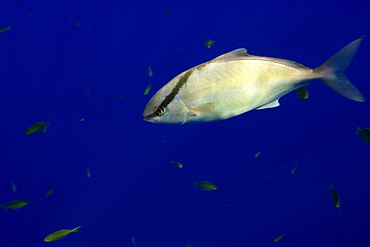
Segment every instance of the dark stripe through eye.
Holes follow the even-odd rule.
[[[179,92],[181,87],[185,84],[191,74],[193,70],[192,69],[188,71],[179,79],[179,81],[178,82],[172,90],[170,94],[166,96],[162,103],[161,102],[160,107],[164,108],[168,106],[168,105],[174,98],[178,93]]]

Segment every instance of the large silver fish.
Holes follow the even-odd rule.
[[[147,104],[143,114],[145,121],[162,124],[184,124],[216,121],[230,118],[252,110],[279,107],[279,98],[293,90],[306,86],[310,80],[318,80],[346,98],[361,102],[366,101],[361,92],[354,87],[345,76],[344,73],[363,39],[359,38],[346,46],[316,69],[311,69],[292,61],[274,58],[249,55],[245,49],[238,49],[220,56],[210,61],[192,68],[178,75],[159,90],[150,100]]]

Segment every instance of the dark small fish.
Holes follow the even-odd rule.
[[[17,191],[17,187],[15,183],[11,181],[10,184],[11,182],[12,191],[15,192]]]
[[[336,216],[341,217],[342,217],[342,215],[341,210],[338,210],[338,215]]]
[[[167,10],[165,11],[169,14],[173,13],[173,11],[171,10]]]
[[[38,132],[44,130],[44,128],[48,125],[50,124],[47,122],[39,122],[34,124],[29,127],[28,128],[25,133],[27,134],[25,135],[30,135]]]
[[[73,232],[77,232],[78,230],[81,226],[80,226],[70,230],[69,229],[65,229],[57,231],[53,233],[52,233],[45,237],[44,241],[47,242],[52,242],[61,239],[65,237],[69,234]]]
[[[47,197],[53,193],[55,191],[51,190],[48,190],[45,195],[45,197]]]
[[[18,209],[23,207],[27,205],[28,203],[28,201],[24,200],[15,200],[11,202],[7,205],[0,205],[2,207],[4,207],[4,212],[8,209]]]
[[[81,22],[77,22],[75,25],[76,27],[80,26]]]
[[[336,190],[333,189],[333,186],[332,183],[328,189],[331,190],[332,194],[332,202],[334,206],[338,208],[339,206],[340,208],[340,199],[338,194]]]
[[[203,190],[208,191],[216,190],[217,188],[218,187],[214,184],[208,181],[204,181],[200,183],[194,182],[195,185],[194,188],[199,187],[201,187]]]
[[[254,158],[256,158],[260,155],[261,151],[257,152],[254,156]]]
[[[90,167],[86,167],[87,171],[87,177],[91,177]]]
[[[368,128],[362,129],[358,128],[358,132],[357,130],[356,134],[360,134],[361,137],[364,142],[370,142],[370,128]]]
[[[6,32],[6,31],[10,30],[10,28],[11,26],[6,27],[8,28],[0,28],[0,33]]]
[[[309,93],[307,89],[305,88],[307,87],[303,87],[299,88],[295,90],[296,92],[296,97],[301,100],[305,100],[309,98]]]
[[[282,238],[285,236],[284,235],[281,235],[277,237],[272,241],[277,242]]]
[[[295,165],[291,171],[291,174],[294,174],[298,165],[299,164]]]
[[[149,77],[153,75],[153,72],[151,66],[148,66],[147,70],[148,74]]]
[[[215,40],[207,39],[209,40],[205,41],[204,45],[206,46],[204,47],[211,48],[212,45],[213,47]]]
[[[144,95],[146,95],[150,92],[151,88],[152,87],[150,81],[149,83],[145,90],[144,91]]]
[[[180,162],[174,161],[170,161],[170,163],[174,165],[174,166],[178,168],[182,168],[183,166]]]

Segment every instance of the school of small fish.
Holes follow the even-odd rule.
[[[244,49],[237,49],[185,71],[174,78],[154,94],[147,104],[143,112],[144,120],[148,122],[163,124],[177,124],[200,123],[218,121],[237,116],[249,111],[272,108],[279,106],[279,98],[292,91],[296,91],[296,97],[301,100],[306,100],[310,97],[306,87],[311,80],[318,80],[341,95],[355,101],[362,102],[366,100],[361,92],[344,76],[344,72],[355,54],[363,38],[359,38],[346,46],[317,68],[311,69],[292,61],[251,55]],[[66,229],[55,231],[44,238],[44,242],[53,242],[61,239],[78,230],[81,226],[71,229]],[[36,122],[28,127],[25,132],[26,135],[32,135],[39,132],[45,133],[49,122]],[[9,209],[21,209],[30,203],[26,200],[16,199],[5,205],[0,205],[5,213]],[[211,181],[203,181],[194,183],[194,188],[198,187],[205,191],[213,191],[219,188]],[[328,188],[331,192],[332,205],[338,209],[341,204],[339,195],[332,184]],[[357,129],[357,133],[364,142],[370,142],[370,128]],[[210,48],[214,45],[215,41],[208,38],[204,43],[205,48]],[[175,168],[183,168],[183,164],[177,161],[169,161]],[[144,96],[150,93],[152,86],[150,80],[144,91]],[[148,66],[147,71],[149,77],[153,76],[152,66]],[[86,177],[91,178],[90,167],[86,166]],[[273,239],[273,243],[280,241],[285,235],[281,235]],[[15,183],[11,182],[12,192],[18,192]],[[10,30],[10,26],[0,29],[0,34]],[[49,190],[45,193],[45,197],[49,197],[55,191]],[[296,164],[289,173],[294,174],[298,165]],[[261,150],[254,154],[255,159],[260,156]],[[137,246],[133,235],[131,241],[133,245]],[[74,25],[78,27],[82,23],[78,22]],[[188,247],[194,247],[189,242]],[[125,96],[119,95],[120,100]],[[172,10],[165,10],[170,14]],[[89,87],[86,94],[90,94]],[[338,216],[342,216],[340,210]]]

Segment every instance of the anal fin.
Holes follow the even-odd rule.
[[[278,100],[275,100],[271,102],[261,106],[258,108],[255,109],[258,110],[277,107],[280,105],[278,101],[280,99],[276,99]]]

